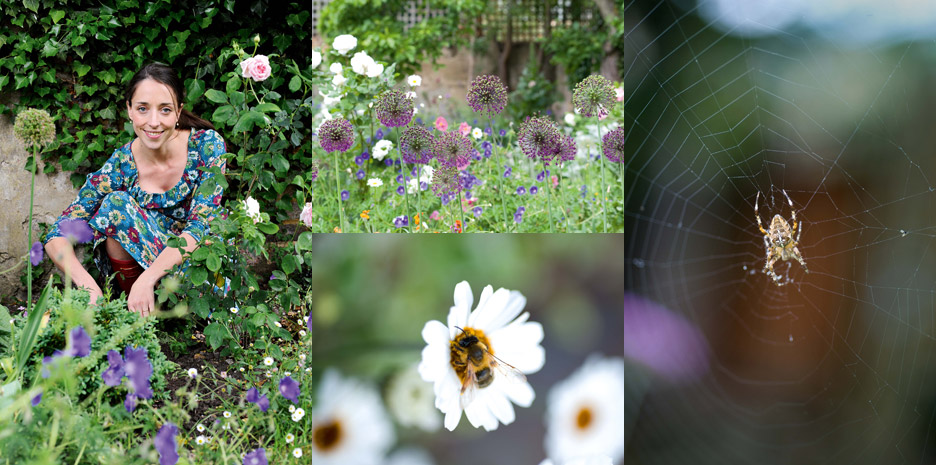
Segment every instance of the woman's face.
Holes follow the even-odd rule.
[[[127,110],[136,135],[145,147],[154,151],[159,151],[165,148],[168,142],[175,131],[175,126],[182,108],[176,104],[177,100],[169,87],[155,80],[147,78],[139,82],[136,88],[131,101],[127,103]]]

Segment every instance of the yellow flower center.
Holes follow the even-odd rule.
[[[313,442],[318,449],[325,452],[335,448],[341,441],[343,433],[340,423],[335,420],[330,420],[332,421],[316,426],[313,432]]]
[[[593,415],[591,410],[588,406],[583,406],[579,411],[576,417],[576,425],[578,429],[583,430],[587,429],[592,422]]]

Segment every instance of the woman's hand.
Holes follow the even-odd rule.
[[[149,316],[155,312],[155,300],[154,289],[155,283],[144,272],[134,283],[131,288],[127,301],[129,310],[138,313],[143,317]]]

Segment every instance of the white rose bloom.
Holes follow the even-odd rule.
[[[412,194],[416,193],[417,187],[417,180],[413,178],[410,178],[407,183],[407,192],[411,194]]]
[[[464,280],[455,286],[454,304],[450,309],[446,325],[439,321],[427,321],[421,333],[426,343],[418,369],[422,379],[434,383],[435,405],[445,414],[444,425],[447,430],[454,430],[460,420],[463,410],[471,425],[493,431],[501,424],[508,425],[516,419],[513,404],[529,408],[535,397],[535,391],[520,373],[536,373],[545,363],[545,352],[540,343],[544,337],[541,323],[528,322],[530,315],[527,311],[521,314],[527,299],[519,292],[501,288],[495,292],[490,284],[483,289],[475,311],[470,311],[475,300],[469,284]],[[469,333],[496,355],[500,368],[496,369],[489,385],[482,387],[469,378],[473,374],[464,368],[457,372],[452,355],[452,343],[464,335]],[[469,386],[468,390],[462,391],[463,385]]]
[[[243,206],[247,216],[251,218],[255,224],[261,221],[260,210],[259,204],[253,197],[249,197],[243,201]]]
[[[341,64],[337,62],[330,64],[329,71],[334,74],[339,74],[341,73],[343,68]]]
[[[409,86],[413,87],[417,87],[421,85],[422,78],[418,75],[411,75],[407,77],[407,82]]]
[[[332,78],[332,83],[336,86],[340,86],[344,85],[347,80],[342,74],[337,74]]]
[[[386,413],[377,389],[371,385],[357,380],[342,378],[340,374],[332,368],[325,372],[318,389],[317,406],[310,412],[311,424],[311,437],[325,439],[312,441],[309,463],[320,465],[345,465],[349,464],[376,465],[381,463],[395,440],[393,425]]]
[[[354,54],[350,61],[351,66],[353,71],[359,75],[363,75],[367,74],[368,68],[373,67],[377,64],[367,53],[362,51]]]
[[[608,456],[614,461],[622,460],[624,451],[624,361],[619,358],[602,358],[591,355],[578,370],[569,377],[553,386],[548,395],[546,419],[547,430],[544,445],[548,456],[557,463],[565,464],[574,459],[598,454]]]
[[[311,58],[311,62],[310,64],[313,69],[318,67],[321,64],[322,60],[322,56],[320,52],[316,50],[314,51],[313,51],[310,57]]]
[[[392,150],[393,144],[390,140],[382,139],[375,144],[373,151],[373,158],[377,160],[382,161],[385,156]]]
[[[334,39],[332,46],[338,53],[342,55],[346,55],[350,50],[354,49],[357,45],[357,39],[351,35],[346,34],[344,35],[340,35]]]
[[[371,178],[367,180],[367,185],[371,187],[379,187],[383,185],[383,183],[381,179],[377,178]]]
[[[434,406],[433,385],[422,380],[418,373],[417,366],[413,365],[395,374],[388,383],[386,402],[388,409],[400,425],[407,427],[418,427],[426,431],[431,432],[438,430],[442,423],[442,417]],[[409,181],[415,186],[415,178]]]

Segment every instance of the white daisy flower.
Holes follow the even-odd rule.
[[[377,178],[371,178],[367,180],[367,185],[371,187],[379,187],[383,185],[383,183],[381,179]]]
[[[291,372],[290,371],[286,371],[285,373],[284,371],[284,376],[291,376]]]
[[[477,139],[481,139],[483,136],[483,132],[480,128],[476,127],[474,128],[473,128],[471,133],[473,138]]]
[[[295,412],[296,408],[295,405],[289,405],[288,409],[290,413],[291,413]]]
[[[278,321],[274,321],[274,325],[279,328],[283,327],[282,326],[282,324]]]
[[[245,370],[245,368],[244,367],[240,367],[239,370],[240,372],[244,372]]]
[[[295,448],[292,452],[293,456],[296,458],[301,458],[303,454],[301,448]]]
[[[299,356],[300,359],[304,361],[305,361],[307,356],[306,355],[305,353],[300,353]]]
[[[201,424],[198,424],[196,427],[197,431],[199,432],[203,432],[205,431],[205,427]]]
[[[549,392],[546,419],[547,430],[544,445],[548,456],[558,463],[564,464],[573,459],[597,454],[610,457],[614,462],[624,459],[624,363],[622,359],[591,356],[579,369],[568,378],[556,384]]]
[[[297,408],[292,414],[291,417],[294,422],[297,422],[301,420],[305,415],[305,411],[301,408]]]
[[[470,423],[476,427],[482,426],[488,431],[496,430],[499,423],[510,424],[516,419],[512,402],[523,407],[530,407],[535,397],[535,392],[520,372],[528,374],[538,372],[545,362],[545,353],[540,343],[543,337],[543,326],[536,322],[528,322],[529,312],[521,313],[527,300],[521,293],[501,288],[495,292],[490,284],[483,289],[476,310],[470,311],[474,300],[470,285],[465,281],[457,283],[454,294],[454,305],[449,309],[448,326],[438,321],[428,321],[421,332],[426,343],[418,369],[423,380],[434,383],[435,406],[445,414],[444,425],[448,430],[454,430],[464,411]],[[494,378],[486,377],[486,384],[476,382],[483,367],[475,368],[475,362],[454,360],[452,354],[452,341],[466,341],[466,336],[473,337],[496,357],[497,369],[488,371]],[[484,356],[482,360],[488,360],[490,356]],[[455,362],[461,362],[458,370]]]
[[[198,372],[196,368],[189,368],[187,371],[188,376],[191,378],[195,378],[198,376]]]
[[[229,309],[231,313],[236,314],[238,313],[239,309],[235,306],[236,307],[232,307]]]
[[[360,381],[343,378],[335,369],[328,369],[319,384],[316,408],[311,412],[312,438],[311,457],[310,462],[319,465],[343,465],[351,463],[373,465],[380,464],[395,440],[393,427],[385,411],[379,394],[375,387]]]
[[[292,433],[288,433],[285,437],[286,444],[287,443],[291,443],[294,441],[295,437]]]
[[[442,423],[442,417],[434,406],[435,397],[432,384],[423,381],[419,375],[417,367],[415,364],[398,372],[390,379],[387,390],[386,403],[389,410],[400,425],[408,427],[416,427],[430,432],[438,430]]]
[[[223,414],[224,418],[229,418],[233,415],[228,411],[224,411]]]
[[[389,455],[383,465],[435,465],[431,455],[426,451],[422,449],[411,447],[403,447],[405,448],[398,449]]]
[[[300,330],[299,333],[298,333],[301,338],[304,338],[307,334],[308,333],[304,330]]]
[[[421,85],[422,78],[418,75],[411,75],[407,77],[407,84],[412,87],[417,87]]]
[[[265,357],[263,361],[264,365],[268,366],[272,366],[274,362],[274,360],[273,358],[268,356],[269,357]]]
[[[207,441],[206,437],[203,435],[198,435],[196,439],[196,444],[200,445],[204,445]]]

